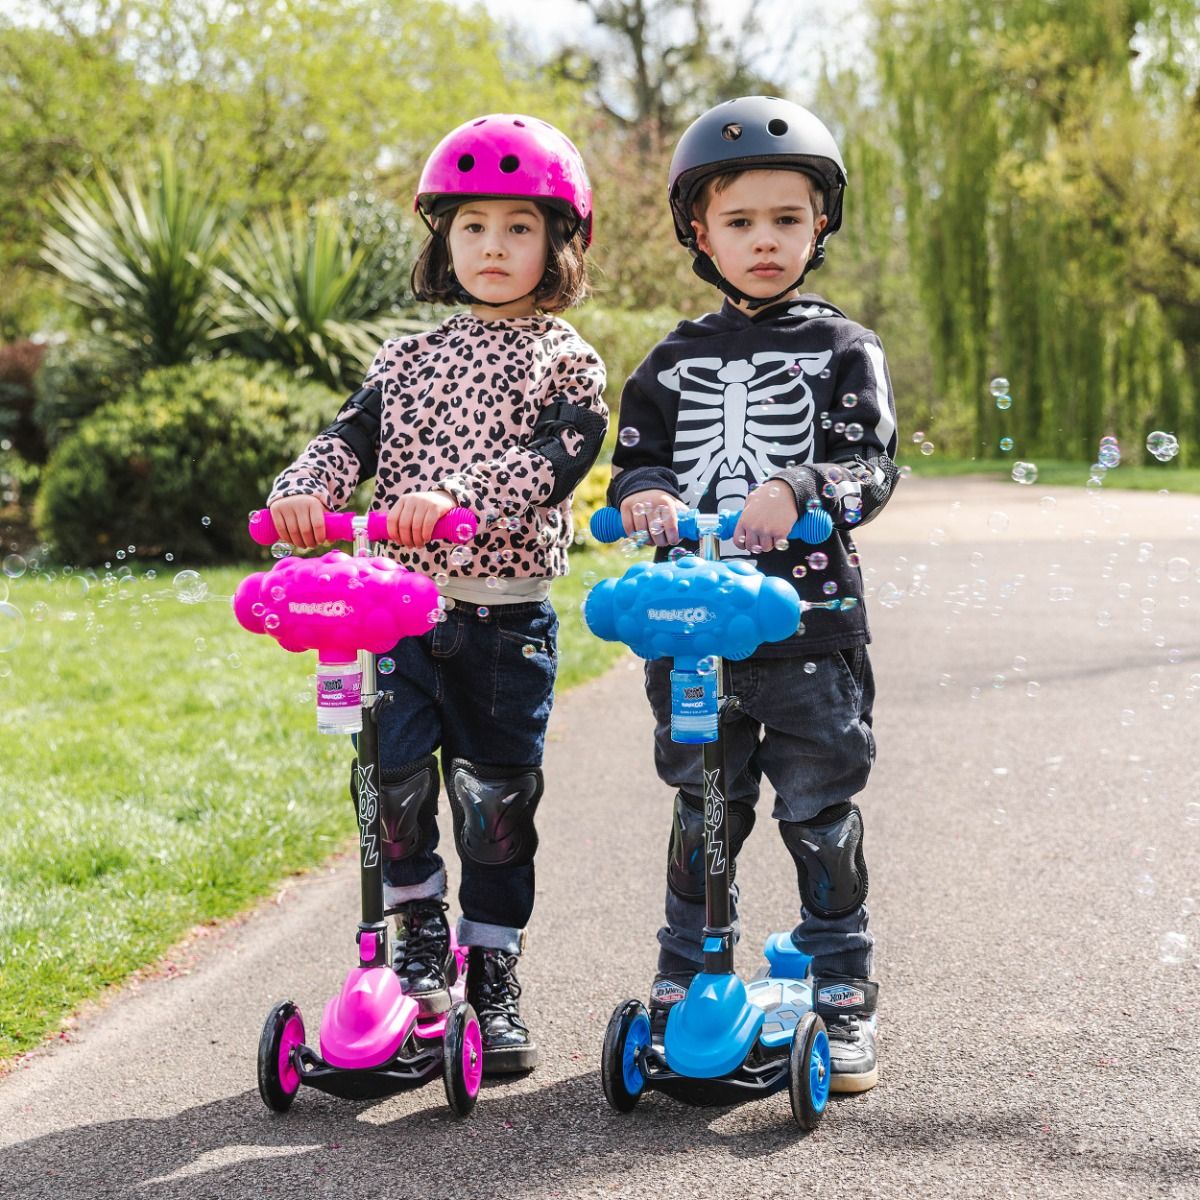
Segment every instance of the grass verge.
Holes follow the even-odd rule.
[[[227,599],[250,568],[203,569],[208,595],[202,603],[182,603],[171,583],[179,564],[157,570],[125,576],[0,576],[0,661],[0,1048],[0,1060],[37,1045],[83,1002],[153,962],[194,926],[233,915],[272,890],[284,877],[313,867],[353,838],[353,819],[346,789],[350,751],[345,741],[315,735],[311,684],[314,656],[286,654],[271,640],[246,634],[233,619]],[[553,598],[561,619],[559,688],[570,688],[603,671],[622,651],[587,634],[579,611],[588,575],[617,574],[625,565],[617,551],[588,548],[572,554],[572,575],[555,583]]]

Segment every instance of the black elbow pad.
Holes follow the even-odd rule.
[[[534,427],[530,447],[550,461],[555,479],[554,486],[545,504],[554,506],[568,497],[589,470],[599,454],[607,427],[607,418],[592,410],[569,402],[557,401],[542,408]],[[573,429],[583,441],[574,454],[569,453],[562,440],[562,433]]]
[[[323,431],[323,436],[336,436],[348,445],[359,463],[361,478],[366,479],[375,475],[377,468],[383,394],[377,387],[361,389],[349,397],[337,420]]]

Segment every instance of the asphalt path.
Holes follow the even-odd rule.
[[[604,1027],[615,1002],[647,991],[654,963],[671,796],[655,779],[639,663],[631,659],[557,703],[548,744],[537,906],[523,968],[524,1010],[543,1050],[541,1067],[525,1079],[487,1084],[470,1120],[451,1118],[439,1083],[376,1103],[341,1102],[304,1088],[285,1118],[266,1111],[255,1090],[255,1046],[268,1007],[285,996],[299,1001],[314,1037],[321,1007],[352,962],[358,874],[349,855],[285,889],[248,916],[179,947],[166,967],[83,1018],[67,1039],[26,1058],[0,1082],[0,1195],[16,1197],[656,1197],[1033,1197],[1200,1196],[1200,768],[1200,498],[912,479],[859,539],[871,589],[879,758],[863,800],[880,993],[880,1085],[869,1094],[836,1100],[818,1130],[805,1137],[793,1124],[786,1094],[734,1108],[692,1109],[658,1095],[621,1117],[604,1104],[597,1067]],[[743,928],[738,967],[748,976],[767,933],[791,925],[798,902],[790,859],[765,818],[742,854]]]

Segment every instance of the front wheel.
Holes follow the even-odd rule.
[[[812,1130],[818,1125],[825,1112],[830,1091],[830,1052],[828,1036],[824,1022],[816,1013],[808,1012],[798,1023],[791,1046],[789,1062],[789,1089],[794,1118],[801,1129]]]
[[[475,1011],[469,1003],[459,1002],[453,1006],[447,1015],[443,1045],[443,1077],[448,1104],[457,1116],[466,1117],[473,1111],[477,1100],[483,1072],[481,1031]]]
[[[644,1006],[638,1000],[628,1000],[617,1007],[607,1027],[602,1054],[601,1074],[605,1096],[611,1106],[618,1112],[629,1112],[636,1106],[645,1087],[645,1078],[639,1061],[641,1053],[650,1043],[650,1021]]]
[[[293,1053],[296,1048],[303,1045],[305,1034],[303,1022],[298,1009],[294,1003],[288,1001],[278,1004],[268,1015],[260,1038],[257,1067],[259,1092],[265,1104],[274,1111],[283,1113],[289,1110],[300,1085],[300,1077]]]

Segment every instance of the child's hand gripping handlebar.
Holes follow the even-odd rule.
[[[434,527],[433,540],[464,544],[474,538],[477,528],[477,518],[470,509],[454,508],[442,516]],[[354,523],[365,519],[354,512],[328,512],[324,514],[326,540],[331,541],[352,540],[355,532]],[[251,514],[249,525],[250,537],[260,545],[270,545],[280,540],[270,509],[264,508]],[[373,541],[388,541],[387,512],[373,511],[365,515],[367,536]]]
[[[731,537],[741,515],[739,511],[723,510],[716,514],[703,514],[696,508],[678,514],[677,520],[681,538],[697,541],[703,533],[714,532],[723,540]],[[788,537],[812,544],[824,542],[831,534],[833,527],[832,517],[822,509],[815,509],[805,513],[789,532]],[[601,543],[613,543],[626,536],[619,509],[611,507],[597,509],[590,521],[591,534]]]
[[[403,637],[423,634],[435,624],[439,594],[432,579],[383,557],[353,557],[335,549],[317,558],[286,558],[269,571],[252,574],[238,586],[232,602],[238,622],[251,632],[269,634],[290,652],[316,649],[322,662],[350,662],[360,650],[383,654]],[[440,540],[466,543],[476,532],[477,520],[471,511],[457,508],[441,518],[434,530]],[[251,517],[251,536],[265,545],[276,540],[269,510],[260,510]],[[326,513],[326,531],[332,537],[353,537],[354,513]],[[370,534],[370,517],[381,517],[386,538],[386,513],[372,513],[367,519]]]

